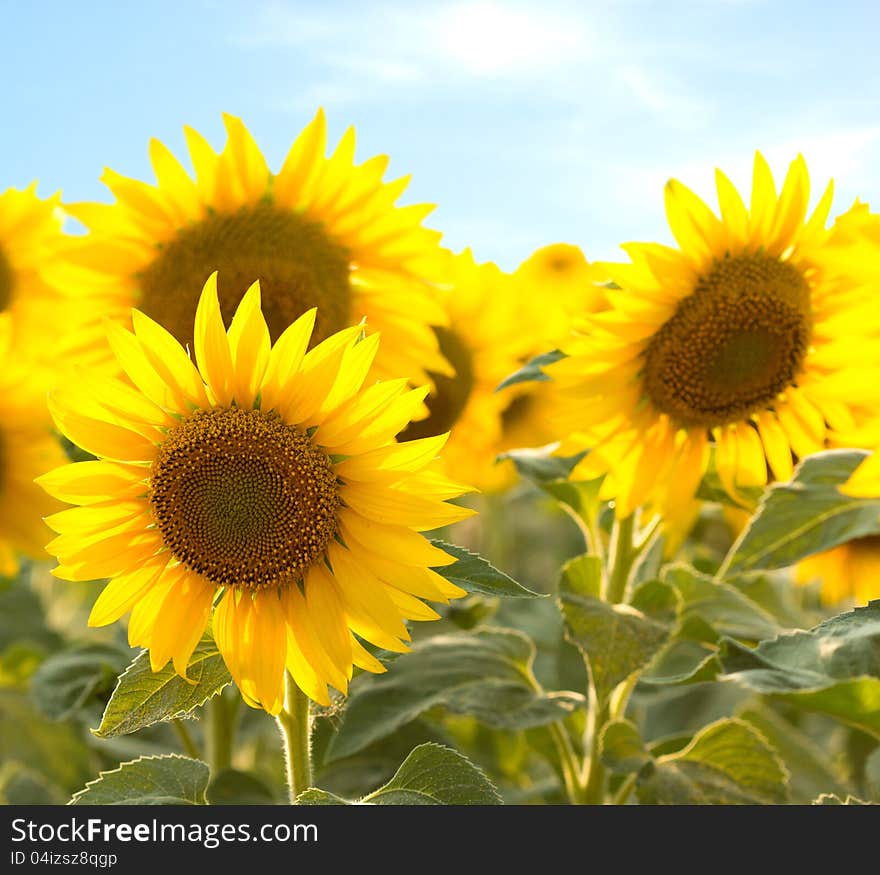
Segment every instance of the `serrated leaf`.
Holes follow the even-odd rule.
[[[829,450],[806,458],[797,466],[791,483],[775,484],[765,493],[757,511],[730,550],[719,576],[751,570],[779,568],[789,566],[812,554],[823,551],[854,538],[880,533],[880,499],[853,498],[840,493],[837,488],[846,482],[868,453],[857,450]]]
[[[808,803],[822,793],[829,792],[846,795],[848,791],[843,779],[831,759],[819,745],[795,726],[782,717],[767,704],[755,703],[740,711],[737,716],[756,728],[768,741],[779,755],[789,772],[792,800],[797,803]]]
[[[223,769],[212,778],[207,788],[206,797],[209,804],[214,805],[242,805],[273,804],[277,802],[271,789],[261,780],[253,774],[229,768]]]
[[[736,588],[700,573],[689,566],[675,565],[665,569],[662,580],[675,588],[681,598],[681,619],[683,624],[696,617],[706,622],[720,635],[751,640],[759,640],[776,635],[780,630],[773,617]]]
[[[110,644],[94,643],[76,646],[52,655],[43,662],[31,679],[31,695],[40,711],[52,720],[60,720],[68,718],[113,689],[118,675],[129,662],[131,653],[130,649]]]
[[[723,678],[761,693],[778,696],[801,707],[823,712],[880,738],[880,599],[864,607],[847,612],[825,621],[807,632],[798,632],[762,642],[752,650],[730,639],[722,639],[719,655],[725,673]]]
[[[697,641],[686,639],[677,639],[670,642],[657,656],[640,676],[640,682],[660,686],[699,683],[714,680],[721,670],[715,650]]]
[[[158,722],[186,716],[232,681],[213,639],[206,634],[193,653],[187,670],[189,681],[181,678],[170,663],[157,673],[151,671],[148,652],[140,653],[122,675],[107,705],[100,726],[92,732],[99,737],[110,737],[133,732]]]
[[[485,628],[472,632],[436,636],[415,644],[410,653],[396,662],[392,671],[382,675],[362,675],[353,683],[341,730],[329,745],[327,761],[350,755],[393,732],[432,707],[442,706],[456,714],[470,714],[483,723],[497,729],[520,729],[547,724],[562,718],[581,705],[583,698],[577,694],[545,694],[535,683],[531,670],[535,654],[534,646],[526,636],[512,630]]]
[[[607,724],[602,731],[600,742],[600,756],[602,761],[610,771],[619,774],[635,773],[652,760],[652,756],[647,750],[636,726],[628,720],[616,720]]]
[[[74,795],[69,804],[170,805],[207,805],[205,794],[210,776],[209,766],[203,762],[174,754],[164,756],[144,757],[122,764],[116,770],[101,772],[97,779],[88,783],[85,788]]]
[[[759,732],[743,721],[735,719],[722,719],[700,731],[685,749],[677,753],[660,757],[654,763],[644,767],[637,777],[636,790],[642,804],[777,804],[788,800],[788,775],[779,757]]]
[[[361,799],[359,804],[385,805],[494,805],[502,803],[497,791],[484,773],[458,752],[439,744],[427,743],[415,748],[406,759],[389,782]],[[354,804],[348,800],[319,789],[309,789],[297,798],[297,804],[320,805]]]
[[[584,655],[600,700],[605,700],[616,685],[646,666],[669,638],[672,630],[670,624],[657,621],[629,605],[611,605],[597,598],[601,569],[601,565],[597,557],[581,556],[564,565],[560,585],[560,602],[565,619],[567,637]]]
[[[480,556],[465,549],[440,540],[432,540],[432,544],[457,559],[451,565],[435,567],[434,571],[471,594],[509,598],[545,598],[546,594],[536,593],[524,587],[496,568]]]
[[[871,805],[875,803],[868,802],[851,795],[847,795],[843,797],[833,793],[823,793],[816,798],[813,802],[814,805]]]
[[[495,391],[500,391],[512,385],[525,382],[544,382],[552,379],[543,371],[544,367],[567,357],[565,353],[557,349],[535,356],[515,372],[507,377],[496,387]]]

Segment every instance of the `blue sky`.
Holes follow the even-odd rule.
[[[630,240],[670,240],[663,213],[662,184],[674,175],[708,198],[715,165],[724,168],[738,185],[747,185],[754,148],[764,151],[778,176],[799,150],[806,156],[817,198],[828,177],[835,176],[838,212],[858,197],[875,205],[880,201],[880,83],[876,36],[880,31],[880,4],[855,2],[823,4],[753,0],[609,0],[605,2],[342,2],[65,2],[0,0],[0,190],[39,179],[43,196],[62,188],[67,199],[109,199],[98,178],[104,166],[151,181],[146,142],[154,135],[183,156],[183,124],[195,126],[217,147],[223,144],[221,111],[241,115],[276,169],[296,134],[323,104],[335,138],[351,123],[357,128],[359,159],[383,152],[391,155],[391,175],[414,175],[405,199],[439,204],[427,223],[443,231],[451,248],[472,247],[478,257],[511,269],[539,245],[560,241],[576,243],[592,258],[619,258],[618,244]]]

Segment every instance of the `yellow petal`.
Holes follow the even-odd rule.
[[[268,328],[262,314],[260,304],[260,285],[258,281],[251,285],[237,308],[228,332],[228,341],[234,375],[235,399],[238,405],[244,407],[252,406],[259,390],[269,358],[271,345]]]
[[[216,404],[226,406],[231,403],[234,390],[234,375],[231,355],[220,309],[217,288],[217,275],[215,271],[207,281],[200,296],[195,318],[194,339],[196,359],[199,371],[205,383],[211,390]]]

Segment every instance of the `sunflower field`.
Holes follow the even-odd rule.
[[[807,161],[797,154],[775,172],[757,151],[748,190],[715,172],[716,206],[674,178],[660,191],[673,244],[627,242],[618,261],[602,261],[563,241],[524,251],[513,271],[443,243],[426,204],[406,202],[407,179],[388,176],[388,156],[356,157],[354,128],[333,139],[323,109],[314,110],[280,164],[272,167],[243,120],[224,114],[225,140],[219,148],[188,126],[186,159],[155,138],[146,144],[154,179],[103,171],[109,201],[81,202],[14,186],[0,194],[0,797],[5,805],[856,805],[880,803],[880,219],[863,201],[837,209],[825,178],[812,202]]]

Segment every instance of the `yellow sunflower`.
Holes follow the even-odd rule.
[[[45,403],[45,377],[30,363],[24,360],[12,345],[13,321],[8,314],[0,314],[0,576],[9,577],[17,573],[19,552],[36,559],[45,557],[43,546],[50,533],[43,521],[44,517],[62,506],[36,486],[33,479],[49,468],[64,463],[65,456],[57,440]]]
[[[91,299],[75,300],[64,288],[64,252],[68,239],[62,233],[63,215],[60,206],[60,193],[44,200],[38,197],[35,183],[24,190],[11,188],[0,194],[0,313],[10,316],[10,324],[4,331],[11,334],[4,342],[9,343],[15,354],[23,354],[32,362],[50,364],[60,357],[76,351],[71,342],[76,327],[80,324]]]
[[[427,400],[430,416],[410,425],[401,437],[406,439],[423,438],[452,431],[442,459],[448,474],[488,492],[508,486],[515,476],[511,465],[495,466],[494,459],[503,448],[504,413],[516,402],[517,392],[495,392],[502,380],[520,367],[531,347],[529,332],[524,330],[516,292],[511,276],[492,263],[477,263],[469,249],[449,257],[441,282],[449,325],[437,330],[441,350],[455,370],[455,376],[433,375],[435,390]]]
[[[602,285],[607,279],[599,267],[589,262],[580,248],[570,244],[558,243],[539,248],[520,264],[513,275],[522,303],[523,313],[529,316],[529,334],[534,342],[534,354],[548,351],[565,342],[570,335],[573,324],[587,314],[599,312],[608,306]]]
[[[850,599],[861,605],[880,597],[880,536],[873,535],[855,539],[824,552],[807,558],[798,564],[795,571],[795,579],[800,584],[807,584],[817,580],[821,582],[820,596],[823,604],[831,606]]]
[[[679,249],[650,243],[624,246],[632,263],[600,265],[619,288],[606,290],[610,309],[589,319],[589,331],[564,347],[569,357],[547,368],[566,401],[556,420],[561,433],[570,435],[561,450],[591,449],[574,475],[589,478],[605,475],[602,497],[615,500],[617,514],[623,518],[645,503],[670,518],[686,512],[709,463],[711,447],[720,483],[733,496],[743,487],[762,486],[771,478],[790,479],[794,460],[829,446],[860,446],[859,436],[880,399],[880,309],[867,281],[866,250],[830,243],[826,222],[833,192],[830,184],[808,220],[809,185],[806,164],[800,155],[791,165],[779,195],[765,159],[756,153],[749,208],[724,174],[716,170],[721,219],[684,185],[674,180],[666,185],[666,212]]]
[[[257,145],[240,119],[224,114],[228,142],[218,155],[195,130],[184,129],[196,177],[192,178],[164,145],[153,139],[148,149],[156,178],[155,186],[105,170],[102,180],[116,197],[116,204],[80,203],[66,208],[90,229],[71,257],[90,270],[89,289],[108,298],[105,314],[127,325],[131,306],[162,322],[179,342],[190,345],[198,292],[211,272],[219,270],[221,311],[227,325],[241,296],[255,277],[261,281],[264,313],[273,342],[297,318],[312,307],[318,307],[313,344],[367,317],[367,331],[381,333],[384,339],[373,373],[380,380],[404,376],[422,385],[427,371],[448,373],[431,326],[441,324],[445,316],[425,275],[434,269],[440,234],[420,225],[433,205],[394,206],[408,184],[408,177],[384,184],[388,158],[380,155],[360,164],[354,164],[355,134],[349,127],[331,156],[326,158],[326,118],[320,110],[294,143],[278,174],[270,171]]]
[[[403,653],[409,636],[404,621],[438,617],[421,599],[443,602],[464,592],[430,569],[454,561],[417,533],[464,519],[473,512],[445,502],[467,490],[441,474],[435,460],[446,436],[402,443],[394,440],[423,400],[428,388],[408,390],[406,378],[363,385],[377,352],[379,336],[364,338],[358,325],[332,334],[306,353],[317,316],[313,308],[296,320],[272,346],[256,283],[244,296],[226,332],[221,314],[215,275],[210,276],[194,314],[195,365],[172,335],[140,311],[132,312],[133,332],[108,321],[108,339],[120,366],[134,386],[113,377],[94,375],[52,392],[48,404],[59,427],[72,441],[99,457],[95,461],[65,465],[38,480],[51,495],[77,506],[49,516],[46,523],[59,534],[46,548],[60,561],[53,573],[63,580],[111,579],[94,604],[90,625],[111,624],[130,610],[129,642],[149,649],[154,672],[171,660],[181,676],[213,610],[213,635],[246,702],[275,714],[282,708],[285,667],[308,697],[328,705],[328,684],[345,693],[353,664],[374,672],[384,670],[358,640]]]

